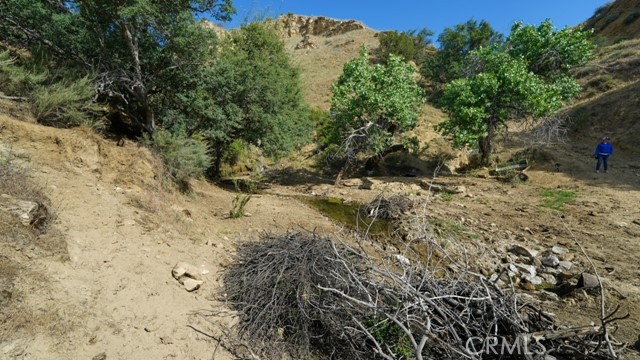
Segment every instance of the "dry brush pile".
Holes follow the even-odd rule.
[[[555,323],[553,318],[534,305],[521,301],[512,288],[506,291],[447,254],[427,238],[420,239],[430,249],[416,254],[409,245],[403,254],[390,255],[372,249],[354,248],[314,233],[292,232],[281,235],[265,234],[261,241],[242,244],[224,278],[226,301],[237,317],[234,344],[243,344],[246,350],[235,353],[241,358],[260,359],[282,358],[283,352],[296,359],[319,358],[344,359],[488,359],[509,358],[536,359],[571,358],[612,359],[617,355],[604,327],[598,326],[568,328]]]

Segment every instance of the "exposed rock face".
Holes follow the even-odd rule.
[[[275,26],[282,34],[289,37],[298,36],[323,36],[327,37],[347,33],[347,32],[366,28],[362,23],[354,20],[340,20],[323,17],[312,17],[290,14],[279,17],[276,21]]]
[[[46,217],[46,208],[42,205],[34,202],[18,199],[6,194],[0,194],[0,211],[6,212],[20,219],[21,222],[26,226],[34,224],[42,217]]]

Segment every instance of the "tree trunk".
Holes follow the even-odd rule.
[[[485,136],[479,140],[479,148],[481,155],[481,163],[486,166],[489,162],[489,158],[492,151],[491,138],[490,140],[489,136]]]
[[[120,24],[120,31],[129,51],[132,63],[134,81],[132,88],[133,92],[142,108],[144,119],[141,125],[142,125],[144,129],[151,133],[155,132],[155,116],[148,97],[148,91],[143,79],[142,71],[140,62],[138,42],[131,32],[124,18],[121,18],[119,22]]]
[[[488,125],[488,131],[486,136],[482,137],[479,141],[479,148],[481,155],[481,160],[483,165],[489,165],[489,158],[493,150],[492,143],[494,137],[495,131],[495,120],[489,120]]]

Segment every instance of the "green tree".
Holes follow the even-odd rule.
[[[391,55],[386,65],[370,65],[367,50],[363,47],[359,56],[345,64],[342,74],[332,87],[330,118],[323,130],[326,146],[332,145],[340,148],[340,155],[346,158],[346,165],[338,176],[338,180],[359,153],[373,156],[380,155],[389,149],[396,140],[402,143],[407,141],[398,136],[415,126],[424,99],[422,91],[414,79],[415,68],[404,62],[399,56]]]
[[[303,105],[298,72],[291,63],[282,41],[274,30],[263,24],[253,23],[232,32],[222,45],[216,59],[197,72],[181,78],[180,90],[163,98],[165,125],[176,132],[183,131],[189,135],[200,133],[209,144],[213,152],[213,166],[209,173],[213,176],[218,176],[221,162],[229,146],[233,141],[238,140],[259,145],[266,155],[279,156],[308,141],[312,127],[307,109]]]
[[[580,88],[576,81],[568,75],[569,68],[582,64],[588,60],[593,46],[588,39],[588,34],[579,30],[566,28],[560,31],[554,30],[551,23],[547,20],[537,27],[523,25],[517,22],[512,28],[512,32],[504,46],[485,47],[470,53],[465,63],[465,70],[470,76],[455,80],[445,85],[441,105],[449,115],[449,119],[438,126],[440,131],[453,137],[454,145],[478,144],[484,164],[488,162],[492,149],[492,143],[497,131],[503,128],[508,120],[531,118],[536,119],[555,112],[579,93]]]
[[[430,79],[437,84],[444,84],[452,80],[465,76],[464,71],[464,62],[466,57],[470,52],[485,46],[490,46],[502,44],[503,36],[492,28],[488,22],[484,20],[478,21],[471,19],[466,22],[457,25],[452,28],[445,28],[438,38],[439,47],[437,52],[432,55],[427,57],[422,63],[421,70],[422,75]]]
[[[377,53],[383,63],[387,62],[391,54],[399,56],[408,61],[414,61],[425,56],[425,52],[431,43],[431,37],[434,33],[426,28],[419,31],[412,30],[404,32],[390,31],[382,32],[379,36],[379,47]]]
[[[95,0],[80,1],[40,0],[5,0],[0,3],[0,33],[3,41],[13,45],[30,48],[35,54],[44,52],[39,50],[45,48],[50,59],[62,64],[75,67],[86,73],[98,74],[95,84],[100,99],[109,103],[119,112],[124,113],[139,126],[150,132],[155,130],[157,109],[154,105],[154,97],[176,90],[173,83],[169,81],[173,73],[202,64],[203,54],[212,51],[215,34],[196,22],[196,15],[204,14],[216,19],[225,20],[235,13],[230,0]]]

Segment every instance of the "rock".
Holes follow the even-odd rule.
[[[532,265],[533,265],[537,268],[542,266],[542,262],[538,258],[534,258],[532,261]]]
[[[203,281],[201,280],[197,280],[189,278],[187,278],[182,281],[183,288],[189,292],[190,292],[194,291],[200,288],[200,287],[203,283]]]
[[[382,184],[382,181],[369,178],[362,178],[362,184],[358,187],[361,189],[368,190],[372,190],[379,189],[381,184]]]
[[[361,179],[357,178],[353,178],[349,179],[345,179],[341,181],[340,180],[340,184],[343,186],[350,187],[360,187],[363,185],[363,181]]]
[[[35,202],[18,199],[12,196],[5,194],[0,194],[0,211],[6,212],[16,217],[21,221],[23,225],[28,226],[38,222],[38,220],[44,217],[45,219],[47,214],[46,207]]]
[[[575,258],[575,254],[573,253],[569,253],[567,254],[563,256],[562,255],[562,260],[565,261],[571,261]]]
[[[190,292],[198,289],[203,283],[199,268],[193,265],[183,262],[178,262],[172,270],[172,275],[186,290]]]
[[[528,274],[522,278],[532,285],[538,285],[542,284],[543,280],[544,279],[540,277],[535,275]]]
[[[562,270],[564,271],[559,271],[556,275],[558,278],[565,279],[565,280],[574,278],[576,275],[576,273],[568,270]]]
[[[522,270],[525,270],[522,272],[532,276],[536,276],[537,272],[535,266],[531,265],[519,264],[515,264],[515,266]]]
[[[586,273],[581,273],[576,286],[578,288],[590,288],[597,287],[600,285],[597,277],[593,275]]]
[[[568,249],[558,246],[554,246],[551,248],[551,252],[554,254],[559,255],[565,255],[568,251]]]
[[[560,261],[559,263],[559,267],[566,270],[570,270],[571,269],[573,264],[571,262],[567,261]]]
[[[396,254],[395,257],[398,262],[404,267],[410,267],[410,261],[405,256],[398,254]]]
[[[557,284],[557,280],[554,275],[548,274],[542,274],[542,276],[541,276],[545,283],[547,283],[551,285],[555,285]]]
[[[107,358],[107,356],[105,352],[103,352],[96,355],[91,359],[94,360],[106,360]]]
[[[559,265],[560,261],[556,256],[548,256],[541,259],[542,264],[548,267],[556,267]]]
[[[534,258],[537,256],[538,252],[534,250],[531,250],[519,245],[513,245],[508,251],[515,254],[520,256],[524,256],[530,258]]]

